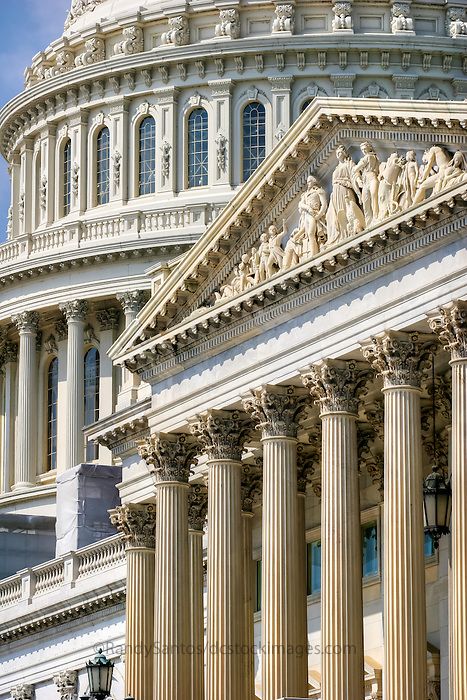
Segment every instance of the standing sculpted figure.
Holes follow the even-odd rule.
[[[302,244],[305,234],[303,229],[295,228],[292,232],[286,244],[284,251],[284,255],[282,265],[282,270],[287,270],[293,267],[299,263],[302,253]]]
[[[379,174],[380,162],[373,146],[368,142],[364,142],[360,146],[363,156],[355,167],[355,174],[360,179],[359,183],[362,189],[362,203],[366,226],[369,226],[374,221],[378,220],[379,211],[378,200],[379,180],[378,178]]]
[[[425,199],[427,190],[432,190],[433,194],[440,191],[441,187],[447,167],[451,164],[451,155],[441,146],[433,146],[424,153],[423,161],[424,165],[423,172],[420,176],[417,190],[414,197],[413,204],[417,204]]]
[[[280,233],[275,225],[271,225],[268,230],[269,234],[269,255],[266,267],[266,272],[267,278],[271,277],[276,271],[275,267],[280,270],[282,267],[282,263],[284,255],[284,251],[282,248],[281,243],[287,231],[284,219],[282,229]]]
[[[314,176],[307,177],[307,189],[302,195],[299,202],[299,210],[300,216],[299,225],[299,229],[304,231],[303,252],[306,257],[311,257],[319,252],[319,243],[326,241],[326,224],[325,219],[328,203],[326,193]]]
[[[401,210],[404,211],[412,206],[414,199],[419,177],[419,168],[415,151],[411,150],[405,155],[405,160],[399,180],[400,188],[401,192],[400,205]]]
[[[270,250],[269,239],[269,233],[263,233],[260,237],[260,244],[257,253],[259,261],[258,265],[257,274],[257,283],[264,282],[267,278],[267,273]]]
[[[350,215],[354,216],[362,231],[365,225],[364,215],[357,203],[362,201],[354,171],[355,165],[345,146],[341,145],[336,148],[336,155],[338,162],[332,177],[332,189],[329,206],[326,215],[327,246],[330,246],[352,234],[354,223]]]
[[[379,218],[382,220],[396,212],[399,206],[398,202],[399,194],[399,180],[403,166],[403,160],[396,152],[391,154],[386,162],[381,164],[380,169],[380,181],[378,193],[379,200],[378,204],[379,208]]]

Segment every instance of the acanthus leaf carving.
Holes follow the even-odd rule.
[[[221,9],[219,13],[219,21],[216,25],[215,30],[215,37],[225,37],[233,39],[239,38],[240,34],[240,19],[238,10],[235,8],[228,8],[226,9]]]
[[[445,349],[451,352],[451,356],[453,360],[462,360],[467,358],[467,301],[461,300],[457,300],[447,307],[439,309],[438,313],[429,319],[430,328],[436,333]]]
[[[114,46],[114,55],[131,55],[143,52],[144,50],[144,37],[143,30],[134,24],[133,26],[125,27],[122,33],[123,39]]]
[[[60,700],[77,700],[78,694],[78,672],[75,670],[63,670],[56,674],[53,678],[54,683],[56,686]]]
[[[188,483],[191,465],[196,464],[197,444],[193,436],[182,434],[174,434],[158,433],[151,436],[140,444],[139,453],[154,474],[157,483],[168,482]]]
[[[327,360],[315,364],[302,374],[302,380],[305,386],[320,404],[322,413],[335,412],[343,412],[358,415],[360,399],[366,389],[368,381],[375,375],[365,363],[351,361]]]
[[[224,460],[241,461],[242,457],[244,442],[250,430],[250,421],[236,411],[213,411],[198,415],[191,423],[191,431],[201,444],[205,452],[210,460]]]
[[[190,33],[188,19],[183,15],[178,15],[180,16],[169,17],[168,22],[169,27],[167,31],[161,35],[161,40],[162,44],[166,45],[181,46],[189,43]]]
[[[76,67],[83,67],[97,63],[105,60],[105,41],[99,37],[92,37],[85,42],[85,50],[75,57],[75,63]]]
[[[353,29],[352,16],[352,7],[351,2],[334,2],[332,9],[334,14],[334,18],[332,22],[332,28],[333,32],[337,32],[345,30],[349,31]]]
[[[138,547],[142,547],[154,549],[155,545],[156,515],[156,505],[151,503],[145,504],[134,504],[133,503],[119,506],[109,512],[111,522],[118,530],[124,534],[126,546],[131,548]]]
[[[295,6],[291,3],[281,3],[276,5],[275,10],[275,17],[273,21],[272,29],[273,33],[286,32],[293,33],[295,25]]]
[[[202,484],[197,483],[195,484],[191,484],[188,494],[188,519],[189,529],[200,532],[203,531],[207,515],[208,501],[208,491],[206,486]]]
[[[251,415],[253,419],[261,430],[264,438],[278,436],[297,438],[299,421],[308,404],[308,398],[305,392],[292,386],[272,386],[268,385],[251,392],[243,400],[244,410]]]
[[[437,347],[431,336],[406,332],[385,332],[373,338],[362,346],[363,356],[373,367],[376,372],[383,377],[383,381],[386,388],[396,386],[408,386],[420,388],[422,380],[431,364],[431,358]]]

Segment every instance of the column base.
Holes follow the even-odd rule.
[[[35,487],[37,485],[31,482],[19,482],[12,485],[11,490],[15,492],[19,491],[28,490]]]

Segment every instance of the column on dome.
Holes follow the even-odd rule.
[[[244,641],[243,571],[241,497],[242,455],[244,443],[250,423],[234,411],[210,411],[197,417],[192,424],[192,431],[202,445],[208,459],[208,544],[207,561],[208,583],[207,622],[206,695],[206,700],[239,700],[244,697],[244,666],[241,648]],[[232,649],[232,653],[224,653],[223,649]]]
[[[139,375],[131,372],[123,366],[122,371],[121,387],[117,399],[117,410],[120,410],[137,402],[138,398],[138,389],[141,383]],[[137,315],[144,305],[146,301],[146,297],[144,292],[140,290],[134,290],[118,294],[117,298],[123,309],[125,320],[125,329],[127,329],[136,318]]]
[[[89,113],[85,110],[81,110],[77,116],[71,118],[69,122],[69,136],[71,140],[72,168],[71,203],[70,211],[78,215],[82,214],[86,211],[87,205],[87,157],[88,135],[88,125]],[[57,197],[57,211],[56,213],[57,219],[60,215],[60,204]],[[59,178],[57,181],[57,188],[62,177],[62,173],[59,173]]]
[[[157,106],[156,141],[156,151],[160,159],[156,169],[160,179],[155,181],[158,191],[174,195],[177,191],[177,174],[181,169],[179,162],[182,154],[178,154],[177,149],[177,105],[179,90],[171,86],[154,89],[155,102]]]
[[[54,325],[54,335],[57,345],[58,369],[57,415],[57,475],[66,470],[67,454],[67,428],[66,419],[68,394],[67,383],[67,370],[68,326],[64,316],[58,318]]]
[[[41,163],[41,182],[37,191],[39,199],[40,223],[46,225],[53,224],[55,212],[55,164],[56,142],[56,127],[53,125],[48,125],[41,133],[40,139]]]
[[[3,367],[3,430],[1,450],[2,478],[3,491],[8,493],[14,482],[15,435],[16,401],[16,383],[18,352],[18,344],[6,340],[2,355]]]
[[[112,104],[109,110],[111,121],[111,133],[110,146],[111,150],[110,171],[110,201],[122,205],[126,204],[128,200],[129,143],[128,142],[129,132],[129,100],[126,98],[122,98],[117,102]]]
[[[203,539],[208,503],[207,487],[199,483],[190,485],[188,500],[188,528],[189,566],[189,589],[188,594],[190,598],[189,627],[190,631],[189,638],[189,652],[191,665],[190,674],[190,685],[191,691],[190,700],[204,700],[204,609],[203,586],[204,579],[203,556]]]
[[[65,438],[66,442],[66,450],[65,469],[69,469],[81,463],[84,457],[84,441],[82,431],[84,423],[84,329],[88,306],[87,302],[83,300],[75,300],[61,304],[60,309],[66,318],[68,329],[67,362],[67,378],[66,387],[67,391],[66,426]]]
[[[20,221],[19,217],[20,207],[21,177],[21,157],[19,153],[15,151],[9,159],[10,191],[11,192],[10,205],[8,215],[8,224],[7,229],[8,241],[18,236],[20,232]]]
[[[273,135],[275,139],[274,144],[282,139],[291,124],[291,89],[294,78],[288,77],[270,77],[269,80],[271,86],[272,98]]]
[[[191,437],[183,434],[169,434],[159,433],[151,436],[140,448],[140,454],[154,472],[156,480],[157,509],[156,522],[155,634],[154,700],[191,700],[189,679],[190,669],[189,643],[190,639],[190,597],[187,588],[189,576],[188,525],[188,477],[196,452],[196,443]]]
[[[119,326],[120,310],[116,308],[110,307],[96,311],[96,318],[99,325],[99,342],[100,364],[99,391],[99,417],[102,419],[113,414],[115,403],[115,385],[114,376],[115,372],[113,364],[109,356],[109,350],[115,341]],[[110,450],[105,446],[99,444],[99,462],[105,464],[112,464],[112,455]]]
[[[33,156],[33,143],[29,140],[24,140],[21,145],[20,150],[20,166],[21,170],[20,177],[20,188],[18,205],[19,227],[19,234],[24,235],[32,232],[32,227],[34,204],[34,199],[32,186],[33,178],[33,170],[32,166]]]
[[[467,301],[455,301],[430,319],[430,327],[436,332],[444,346],[451,353],[452,381],[452,431],[451,435],[452,457],[452,504],[451,527],[452,538],[451,559],[451,578],[452,586],[450,616],[450,636],[452,648],[452,700],[462,700],[467,697],[467,670],[465,662],[467,655],[467,598],[466,591],[467,569],[467,480],[466,467],[467,445]]]
[[[137,698],[152,698],[154,682],[154,607],[156,506],[152,504],[126,504],[109,511],[111,522],[125,535],[127,570],[125,659],[125,695]]]
[[[384,410],[384,573],[384,700],[399,700],[406,697],[415,700],[426,700],[427,654],[423,507],[421,417],[420,405],[421,383],[424,371],[429,365],[430,355],[435,348],[432,336],[401,332],[384,332],[363,345],[364,356],[383,378]]]
[[[209,179],[216,185],[230,184],[232,177],[232,90],[234,85],[234,81],[228,79],[212,80],[208,83],[211,90],[214,120],[214,132],[213,137],[215,144],[215,157],[211,158],[211,169],[212,177]]]
[[[311,394],[319,399],[322,425],[321,518],[322,585],[321,590],[321,649],[332,649],[333,653],[322,655],[322,700],[353,698],[361,700],[364,696],[362,566],[359,477],[357,443],[358,399],[372,373],[365,363],[326,360],[311,367],[302,377]]]
[[[262,700],[276,700],[283,697],[305,697],[307,692],[307,680],[304,674],[303,655],[307,640],[303,638],[303,626],[296,623],[303,612],[299,579],[301,569],[299,521],[297,510],[297,444],[298,420],[307,400],[304,392],[293,387],[267,386],[255,391],[243,400],[244,407],[252,416],[262,430],[263,458],[262,568]]]
[[[19,331],[18,393],[17,403],[17,434],[19,438],[16,442],[15,450],[14,491],[33,486],[36,480],[37,399],[37,379],[38,369],[36,344],[39,325],[39,317],[37,313],[32,311],[24,311],[11,319]]]

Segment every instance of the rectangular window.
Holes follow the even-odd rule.
[[[317,540],[312,542],[307,543],[307,595],[312,595],[321,592],[321,540]]]
[[[256,567],[255,588],[256,588],[255,593],[255,597],[254,602],[255,604],[254,608],[254,612],[259,612],[261,609],[262,582],[262,560],[255,560]]]
[[[379,573],[377,525],[376,521],[362,526],[362,546],[363,578],[374,576]]]

